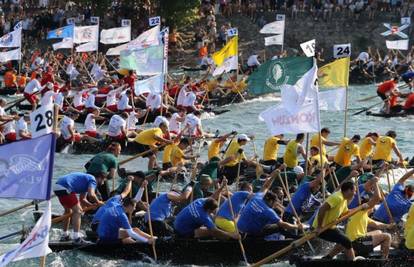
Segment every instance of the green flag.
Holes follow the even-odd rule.
[[[121,51],[120,56],[120,68],[131,70],[135,70],[138,75],[148,76],[155,75],[159,74],[163,72],[163,62],[164,58],[163,49],[163,45],[158,46],[154,46],[141,49],[137,50],[127,50]]]
[[[256,95],[260,95],[275,92],[279,92],[284,85],[295,85],[297,81],[305,75],[313,66],[313,57],[289,57],[275,60],[270,60],[262,64],[256,71],[252,73],[248,79],[248,89],[251,94]]]

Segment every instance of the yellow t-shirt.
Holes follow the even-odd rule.
[[[231,91],[234,93],[239,93],[243,92],[246,88],[247,87],[247,83],[243,80],[242,81],[235,83]]]
[[[388,162],[392,162],[392,148],[396,143],[394,139],[390,137],[386,136],[382,136],[377,139],[376,146],[373,156],[373,160],[384,160]]]
[[[212,160],[210,159],[214,157],[219,157],[220,153],[220,150],[223,144],[223,142],[221,142],[218,140],[213,140],[208,149],[208,160]]]
[[[218,85],[218,84],[217,80],[211,80],[206,83],[206,88],[208,92],[210,92],[216,89]]]
[[[162,159],[162,163],[170,163],[171,161],[171,154],[172,150],[175,145],[174,144],[170,144],[166,146],[165,146]]]
[[[359,147],[360,149],[360,156],[362,160],[363,160],[367,158],[372,154],[372,150],[373,146],[370,141],[369,137],[365,137],[361,142]]]
[[[230,167],[237,165],[242,159],[246,159],[246,157],[244,153],[240,154],[238,152],[241,147],[237,140],[235,138],[230,144],[225,154],[225,158],[232,156],[235,156],[235,159],[224,165]]]
[[[315,166],[319,167],[320,165],[320,154],[316,154],[318,155],[313,156],[310,158],[310,162],[312,166]],[[324,156],[322,156],[322,165],[324,166],[328,161],[326,157]]]
[[[272,136],[265,141],[263,153],[263,160],[265,161],[272,160],[276,160],[279,147],[278,141],[280,141],[280,138],[278,137]]]
[[[404,236],[407,240],[407,237],[412,229],[414,229],[414,204],[412,204],[409,210],[406,222],[404,226]]]
[[[310,143],[311,148],[312,147],[314,146],[319,148],[319,134],[315,134],[317,135],[312,136]],[[326,148],[324,144],[323,143],[323,142],[327,140],[322,136],[321,135],[322,142],[322,155],[326,156]]]
[[[360,211],[359,211],[349,219],[347,224],[345,233],[348,238],[352,241],[362,237],[365,237],[367,233],[367,228],[369,223],[373,221],[368,215],[368,210],[362,210]]]
[[[143,131],[138,134],[135,139],[135,142],[145,145],[151,146],[155,146],[158,141],[154,139],[155,136],[162,137],[163,134],[161,129],[159,128],[152,128]]]
[[[296,142],[296,140],[292,140],[287,144],[286,148],[283,159],[284,159],[284,163],[286,164],[288,168],[293,168],[297,166],[298,164],[297,150],[298,148],[299,143]]]
[[[354,144],[349,138],[344,138],[341,143],[336,154],[333,161],[343,167],[350,166],[352,160],[352,156],[359,156],[359,149],[358,145]]]
[[[347,201],[343,196],[342,192],[338,191],[327,198],[326,201],[332,209],[328,210],[323,219],[321,228],[322,227],[323,227],[339,218],[342,214],[348,211],[347,202]],[[318,214],[317,214],[313,222],[313,227],[316,228],[318,227]],[[332,229],[336,227],[337,226],[332,226]]]
[[[173,167],[175,167],[179,165],[184,163],[184,157],[185,155],[183,151],[176,145],[177,146],[174,146],[171,152],[171,162]]]
[[[413,250],[414,250],[414,227],[410,227],[412,228],[410,229],[405,237],[406,241],[405,244],[408,249]]]

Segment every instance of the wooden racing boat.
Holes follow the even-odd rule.
[[[3,87],[5,88],[1,88],[0,91],[0,95],[13,95],[17,93],[17,89],[15,88],[9,88]]]
[[[226,241],[206,239],[171,239],[169,240],[158,240],[156,244],[157,255],[159,260],[171,262],[175,264],[217,265],[220,264],[237,264],[244,260],[237,240],[228,240]],[[132,260],[140,260],[144,259],[145,255],[152,257],[152,249],[151,245],[139,243],[127,245],[114,244],[104,245],[93,243],[89,245],[75,245],[71,242],[50,242],[49,247],[55,252],[74,249],[100,256],[105,256],[109,258]],[[291,243],[294,239],[289,239],[277,241],[268,241],[256,239],[247,239],[243,241],[249,263],[250,262],[255,262],[285,247]]]
[[[404,111],[396,113],[390,113],[388,114],[380,112],[374,112],[368,111],[367,110],[366,115],[370,116],[379,117],[387,118],[400,117],[406,117],[414,114],[413,112],[404,112]]]

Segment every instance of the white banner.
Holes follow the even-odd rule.
[[[149,18],[149,26],[155,26],[160,25],[161,21],[161,20],[160,16],[155,16],[157,17],[153,17]]]
[[[333,50],[333,57],[336,58],[350,57],[351,55],[351,44],[349,43],[347,44],[342,44],[334,45]]]
[[[409,40],[407,39],[405,40],[400,40],[392,41],[386,40],[386,45],[387,49],[405,50],[408,50]]]
[[[320,110],[333,111],[340,111],[345,110],[346,96],[346,89],[344,88],[339,88],[337,89],[327,90],[319,92],[319,106]]]
[[[285,21],[283,20],[279,20],[281,21],[277,21],[264,25],[264,26],[260,31],[261,34],[282,34],[284,33],[285,25]]]
[[[216,67],[213,73],[213,76],[216,76],[222,74],[222,73],[226,73],[232,70],[237,70],[238,68],[238,56],[233,56],[231,57],[226,59],[222,65],[218,67]]]
[[[129,27],[121,27],[117,28],[113,28],[105,30],[102,30],[100,36],[100,42],[104,44],[115,44],[129,42],[131,39],[131,28]]]
[[[42,106],[34,111],[30,113],[31,128],[32,138],[35,138],[52,132],[53,130],[53,120],[54,118],[53,113],[54,111],[53,104],[46,106]]]
[[[272,107],[264,111],[259,115],[259,119],[265,122],[269,130],[272,135],[287,134],[310,133],[314,132],[318,132],[319,125],[318,120],[318,109],[315,102],[310,103],[303,106],[301,108],[297,113],[293,114],[283,107],[283,103],[275,107]]]
[[[0,62],[4,63],[12,60],[21,60],[21,48],[18,48],[16,49],[4,52],[0,52]]]
[[[21,47],[21,42],[22,32],[22,28],[15,30],[4,35],[0,38],[0,47],[4,47],[8,48],[15,47]]]
[[[73,39],[71,38],[65,38],[60,42],[56,43],[52,45],[54,50],[63,49],[72,49],[73,47]]]
[[[307,57],[314,57],[315,55],[315,39],[308,41],[300,44],[300,46]]]
[[[146,31],[141,34],[135,39],[129,42],[127,46],[128,49],[138,49],[145,48],[151,46],[157,46],[160,44],[159,40],[160,30],[160,26],[158,25]]]
[[[98,42],[99,34],[99,27],[98,25],[95,25],[91,26],[85,26],[75,27],[74,30],[74,43],[78,44],[81,43],[94,42]]]
[[[38,221],[26,239],[13,250],[1,256],[0,257],[0,266],[2,267],[7,265],[11,262],[14,261],[45,256],[53,251],[48,247],[49,239],[49,233],[51,226],[51,202],[50,199],[47,203],[46,209],[42,216]]]
[[[80,53],[81,52],[90,52],[97,51],[98,49],[98,43],[94,41],[86,43],[80,45],[76,47],[76,52]]]
[[[135,93],[136,95],[140,95],[146,93],[151,93],[155,95],[160,94],[163,92],[163,74],[159,74],[144,80],[135,81],[134,88]]]
[[[283,45],[284,39],[284,34],[280,34],[278,35],[267,37],[264,38],[265,42],[265,46],[276,45]]]

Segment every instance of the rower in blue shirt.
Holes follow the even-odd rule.
[[[409,71],[405,72],[405,73],[401,75],[402,80],[408,85],[410,89],[413,87],[413,84],[412,84],[414,76],[414,72],[412,71]]]
[[[352,200],[348,205],[348,209],[353,209],[359,206],[360,205],[359,200],[360,199],[368,198],[369,199],[374,193],[375,188],[373,187],[376,187],[379,180],[380,179],[373,174],[371,173],[366,173],[362,175],[361,175],[359,179],[359,182],[363,184],[359,184],[358,188],[359,192],[359,197],[357,193],[354,196]],[[362,177],[364,181],[360,181]]]
[[[414,191],[414,185],[408,185],[404,186],[406,180],[413,176],[414,172],[414,169],[407,172],[403,177],[399,179],[398,183],[395,184],[392,190],[386,198],[385,200],[387,203],[394,221],[396,223],[400,223],[402,216],[408,213],[412,203],[410,200],[413,195]],[[384,203],[382,203],[379,208],[375,212],[373,216],[375,220],[388,224],[390,223],[390,219],[387,213]]]
[[[127,197],[122,200],[122,205],[116,205],[109,208],[105,210],[102,216],[97,230],[98,236],[98,244],[130,244],[138,242],[151,244],[155,241],[156,237],[154,235],[154,239],[149,235],[142,231],[137,228],[132,228],[127,217],[126,213],[132,214],[134,212],[136,205],[135,200],[129,197]]]
[[[97,197],[95,193],[96,187],[104,183],[106,177],[103,173],[95,177],[92,175],[79,172],[74,172],[59,178],[53,188],[55,195],[58,197],[59,201],[65,210],[65,214],[69,214],[72,213],[71,217],[64,220],[64,234],[61,238],[61,241],[69,241],[70,237],[68,229],[69,227],[70,221],[72,221],[74,243],[79,244],[87,243],[81,237],[79,232],[81,223],[81,215],[83,212],[82,207],[99,206],[104,204]],[[95,203],[93,204],[87,200],[86,196]],[[76,194],[80,194],[79,201]]]

